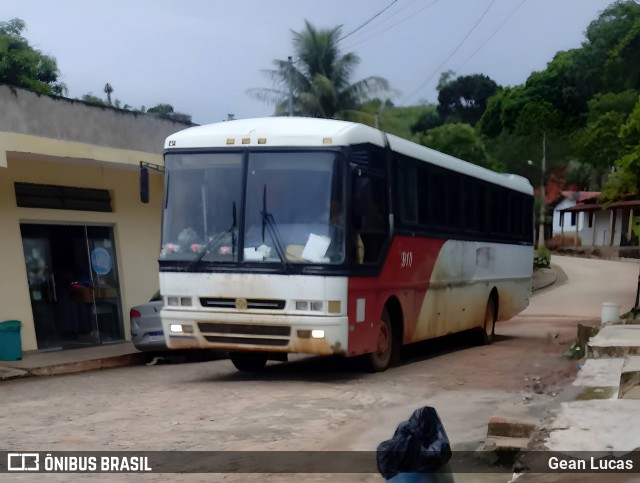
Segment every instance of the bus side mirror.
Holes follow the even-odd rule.
[[[140,169],[140,198],[141,202],[145,204],[149,202],[149,173],[147,167],[141,166]]]

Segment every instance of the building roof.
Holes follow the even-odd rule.
[[[593,191],[562,191],[561,194],[565,198],[576,201],[578,203],[580,203],[592,200],[597,200],[601,193]]]
[[[621,208],[636,208],[640,207],[640,200],[628,200],[626,201],[621,201],[610,203],[609,205],[595,204],[587,204],[581,203],[565,209],[560,212],[572,212],[595,211],[612,209]]]

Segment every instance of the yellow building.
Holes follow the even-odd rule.
[[[91,106],[78,101],[41,95],[0,84],[0,261],[0,321],[17,319],[23,322],[22,341],[24,350],[51,350],[72,348],[130,339],[128,316],[130,307],[148,301],[158,288],[158,263],[161,224],[162,174],[151,171],[149,204],[141,203],[139,193],[139,166],[141,161],[161,166],[164,138],[187,127],[183,124],[107,107]]]

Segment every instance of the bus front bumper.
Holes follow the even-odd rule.
[[[348,318],[344,316],[299,316],[280,314],[248,314],[168,310],[162,310],[163,329],[167,346],[171,349],[208,349],[234,351],[258,351],[328,355],[338,354],[343,355],[347,353],[348,335]]]

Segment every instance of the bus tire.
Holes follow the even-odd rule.
[[[385,308],[381,316],[380,323],[380,330],[378,334],[376,351],[365,355],[364,357],[365,367],[368,372],[382,372],[392,365],[397,364],[400,350],[400,341],[396,333],[393,328],[388,310]]]
[[[494,341],[495,335],[495,325],[497,318],[497,307],[496,298],[492,293],[488,300],[487,305],[485,310],[484,323],[483,327],[480,329],[481,341],[484,345],[490,345]]]
[[[245,372],[257,372],[262,371],[265,367],[268,359],[266,354],[249,352],[235,352],[229,354],[230,359],[237,370]]]

